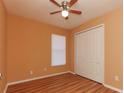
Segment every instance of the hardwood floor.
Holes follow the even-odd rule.
[[[36,80],[24,83],[11,86],[8,87],[7,93],[119,93],[117,92],[112,90],[104,87],[103,85],[96,82],[82,77],[77,75],[73,75],[73,74],[68,73],[66,74],[60,75],[52,77]]]

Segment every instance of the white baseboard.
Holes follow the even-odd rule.
[[[119,89],[109,85],[104,83],[103,85],[106,87],[111,89],[120,93],[123,93],[123,90]]]
[[[72,74],[77,74],[75,72],[69,71],[68,72]]]
[[[7,93],[8,84],[6,84],[5,88],[3,92],[3,93]]]
[[[8,86],[17,84],[22,83],[23,83],[35,80],[40,79],[46,78],[49,77],[55,76],[67,73],[74,73],[70,71],[65,71],[67,72],[62,72],[53,74],[42,76],[29,79],[17,81],[15,82],[11,82],[7,84]]]

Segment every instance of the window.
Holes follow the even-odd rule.
[[[52,66],[56,66],[65,65],[66,63],[66,37],[64,36],[52,34]]]

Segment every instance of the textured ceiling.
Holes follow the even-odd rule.
[[[119,7],[123,5],[122,4],[123,0],[78,0],[78,2],[71,8],[81,10],[83,12],[82,15],[80,15],[70,14],[70,15],[68,20],[63,19],[60,13],[58,14],[53,15],[49,15],[49,12],[57,10],[60,10],[59,7],[57,7],[48,0],[4,0],[4,2],[8,12],[12,14],[19,15],[17,16],[22,16],[24,17],[33,19],[39,21],[54,25],[59,27],[67,29],[71,29],[76,27],[80,25],[86,21],[87,21],[98,16],[100,16],[106,13],[107,12]],[[64,0],[55,0],[60,3]],[[71,0],[67,0],[69,1]]]

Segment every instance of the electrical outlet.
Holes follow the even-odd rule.
[[[0,80],[2,80],[2,73],[0,73]]]
[[[47,71],[47,68],[44,68],[44,71]]]
[[[29,75],[33,75],[33,71],[31,69],[29,73],[31,74]]]
[[[119,81],[119,76],[115,75],[117,76],[114,77],[115,81]]]

